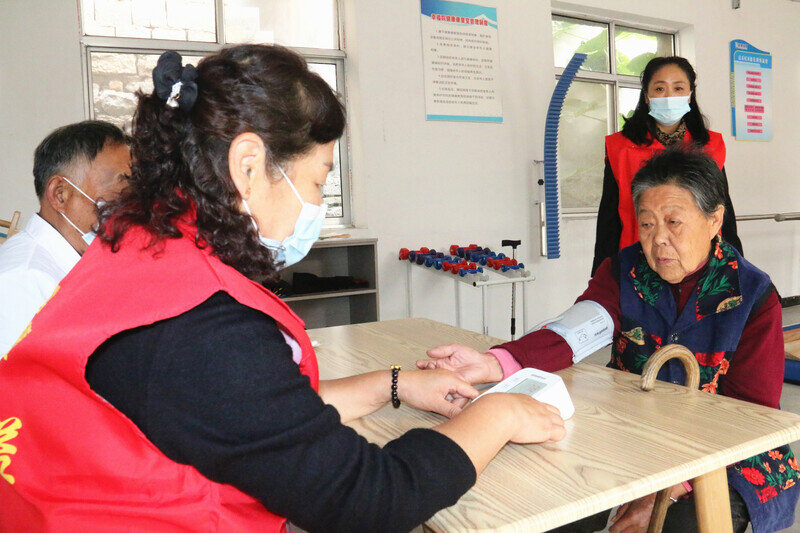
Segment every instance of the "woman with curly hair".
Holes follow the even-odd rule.
[[[563,439],[565,429],[557,410],[523,395],[493,394],[461,409],[478,392],[451,372],[384,370],[332,381],[319,381],[315,354],[301,322],[283,302],[250,278],[274,278],[278,269],[301,259],[317,238],[326,210],[319,192],[332,166],[333,146],[345,127],[344,109],[332,91],[297,54],[279,46],[246,45],[229,48],[202,60],[196,70],[171,51],[162,55],[154,72],[154,93],[140,95],[134,119],[132,178],[120,199],[104,207],[96,240],[0,365],[0,517],[3,530],[282,531],[287,519],[310,531],[407,531],[458,500],[505,442],[536,442]],[[415,429],[379,448],[342,424],[374,411],[392,400],[453,417],[432,429]]]

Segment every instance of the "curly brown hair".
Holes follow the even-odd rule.
[[[195,207],[197,230],[195,241],[198,247],[210,246],[213,254],[248,277],[273,278],[276,271],[271,252],[261,245],[251,217],[240,210],[241,198],[228,171],[228,151],[231,143],[240,133],[251,132],[259,135],[266,147],[268,166],[282,165],[309,152],[315,145],[328,143],[341,137],[345,126],[344,107],[324,79],[309,70],[305,60],[293,51],[277,45],[242,45],[225,49],[200,61],[197,67],[197,100],[188,112],[167,106],[154,90],[152,94],[137,93],[138,105],[134,115],[131,151],[133,160],[129,185],[119,198],[101,208],[99,237],[117,251],[127,229],[139,225],[152,235],[148,246],[153,247],[165,239],[182,237],[176,221]]]

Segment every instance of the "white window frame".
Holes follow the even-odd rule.
[[[562,10],[552,10],[551,16],[565,17],[590,23],[606,24],[608,28],[610,73],[579,70],[573,81],[605,84],[612,87],[612,96],[609,108],[609,135],[617,132],[619,101],[619,88],[641,89],[641,78],[636,76],[617,74],[616,69],[616,26],[621,26],[635,30],[640,30],[672,35],[672,55],[678,54],[679,46],[678,32],[676,29],[637,23],[618,19],[599,17]],[[597,216],[597,208],[578,207],[566,208],[562,207],[561,211],[563,215],[582,218],[588,215]],[[559,81],[565,69],[561,67],[554,67],[555,79]]]
[[[225,43],[223,11],[223,0],[214,0],[217,42],[211,42],[96,36],[84,34],[82,1],[78,0],[77,7],[79,11],[82,75],[84,90],[84,110],[87,118],[94,118],[94,105],[91,64],[91,54],[95,52],[110,53],[151,54],[157,55],[169,50],[176,51],[183,55],[210,55],[237,43]],[[337,29],[339,49],[325,49],[301,47],[287,47],[303,56],[310,63],[322,63],[335,65],[337,73],[337,92],[347,106],[346,82],[347,70],[344,33],[342,19],[342,0],[336,0]],[[339,141],[339,163],[341,180],[342,216],[326,218],[325,227],[352,227],[352,217],[349,127],[347,127]]]

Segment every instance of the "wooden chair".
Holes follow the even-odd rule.
[[[0,219],[0,245],[9,237],[10,237],[20,230],[18,226],[21,213],[20,211],[15,211],[12,216],[10,221]]]

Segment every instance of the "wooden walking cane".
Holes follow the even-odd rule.
[[[685,386],[697,391],[700,382],[699,365],[693,353],[683,346],[675,344],[670,344],[658,349],[647,361],[642,372],[640,384],[642,390],[647,391],[652,390],[658,373],[664,363],[673,358],[677,358],[682,362],[686,372],[686,381]],[[647,533],[661,533],[667,510],[670,504],[671,487],[667,487],[657,493]]]

